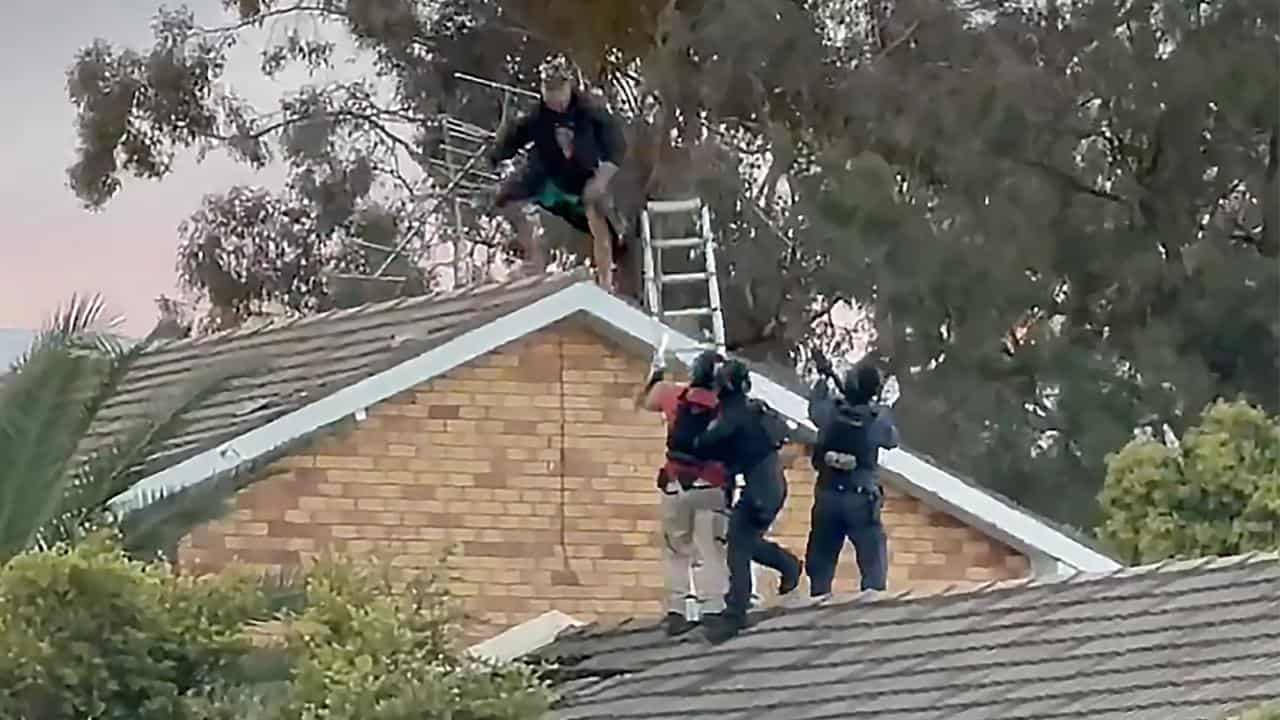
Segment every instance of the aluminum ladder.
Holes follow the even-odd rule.
[[[670,318],[693,317],[710,319],[710,334],[718,351],[724,354],[726,339],[717,269],[714,234],[712,230],[710,211],[700,198],[683,200],[658,200],[648,201],[641,215],[641,234],[644,253],[643,266],[647,304],[651,315],[663,322]],[[708,304],[671,308],[664,303],[664,291],[668,286],[705,284]],[[653,237],[655,216],[693,216],[695,230],[691,237]],[[704,268],[695,272],[664,272],[663,251],[680,250],[688,256],[701,252]]]

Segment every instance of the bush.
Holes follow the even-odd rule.
[[[1217,401],[1204,409],[1200,425],[1188,430],[1177,448],[1152,440],[1135,440],[1107,459],[1107,476],[1100,498],[1105,516],[1099,535],[1130,562],[1152,562],[1174,557],[1186,558],[1210,555],[1230,555],[1259,550],[1266,551],[1280,549],[1280,421],[1245,403]]]
[[[0,717],[17,719],[98,718],[105,720],[171,720],[192,717],[189,699],[222,681],[236,661],[251,649],[242,631],[249,620],[266,614],[263,598],[250,578],[230,576],[196,580],[172,575],[162,566],[151,566],[129,560],[104,536],[76,547],[19,555],[0,569],[0,685],[9,691],[0,698]]]
[[[401,720],[442,717],[476,720],[533,720],[544,715],[552,698],[550,691],[523,666],[495,666],[468,658],[457,643],[456,620],[447,595],[432,578],[424,578],[396,594],[373,574],[336,563],[318,565],[303,576],[304,595],[300,610],[280,616],[283,634],[263,649],[250,640],[256,621],[271,618],[274,595],[256,578],[241,574],[196,578],[174,575],[166,567],[130,561],[112,539],[101,537],[73,548],[21,554],[0,569],[0,688],[0,717],[15,720],[162,720]]]
[[[416,718],[463,717],[479,720],[515,720],[538,718],[546,711],[550,697],[528,670],[515,666],[501,668],[468,658],[457,643],[456,616],[434,577],[423,576],[394,595],[388,583],[376,581],[371,573],[333,564],[316,567],[307,583],[308,608],[292,623],[288,635],[291,654],[297,658],[291,697],[284,718],[304,720],[408,720]]]
[[[1234,716],[1229,720],[1280,720],[1280,704],[1270,704],[1256,707],[1238,716]]]

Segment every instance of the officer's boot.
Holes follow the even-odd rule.
[[[682,614],[675,612],[668,612],[663,621],[663,629],[667,636],[674,637],[682,635],[693,629],[698,624],[689,620]]]

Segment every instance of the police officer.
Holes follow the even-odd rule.
[[[887,541],[881,518],[884,496],[876,477],[879,450],[898,447],[898,433],[888,408],[874,403],[880,392],[882,381],[880,372],[871,364],[863,363],[848,371],[837,385],[843,397],[830,397],[826,376],[835,377],[828,361],[821,354],[817,358],[821,375],[810,394],[809,417],[820,432],[812,454],[812,463],[818,474],[806,553],[811,598],[824,598],[830,595],[839,556],[847,538],[854,546],[863,590],[885,590],[887,581]]]
[[[744,475],[745,487],[730,514],[727,555],[729,574],[729,589],[725,597],[725,613],[718,615],[707,614],[702,620],[709,641],[722,643],[745,628],[752,583],[751,564],[753,560],[781,573],[779,594],[784,595],[798,587],[803,565],[795,555],[764,537],[786,501],[787,485],[778,451],[786,441],[787,428],[783,420],[761,401],[748,398],[750,379],[748,368],[740,361],[728,360],[717,372],[720,400],[720,415],[693,443],[700,456],[721,461],[727,466],[730,476]]]
[[[686,600],[691,596],[697,597],[704,611],[713,614],[721,612],[729,580],[727,568],[725,541],[727,518],[725,491],[728,478],[724,464],[699,458],[691,445],[719,413],[719,400],[715,386],[715,370],[724,359],[712,349],[699,354],[690,365],[690,380],[687,386],[665,381],[662,357],[656,357],[654,366],[645,386],[635,399],[637,407],[663,414],[668,426],[666,461],[658,473],[657,485],[661,493],[664,574],[668,605],[663,627],[669,636],[679,635],[691,630],[696,621],[686,616]],[[694,587],[690,585],[691,576],[696,576]]]

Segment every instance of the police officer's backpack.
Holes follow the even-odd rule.
[[[761,415],[761,423],[775,450],[780,449],[790,442],[796,425],[761,399],[752,398],[748,403]]]

